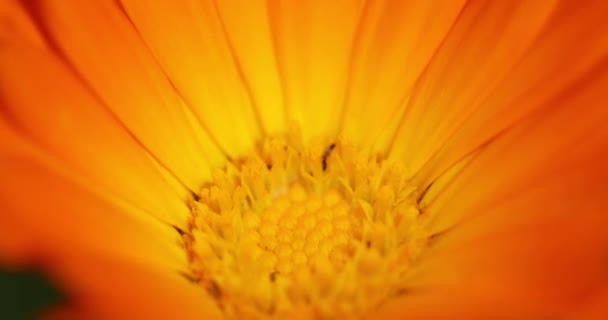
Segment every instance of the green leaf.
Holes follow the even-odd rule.
[[[42,311],[65,300],[65,296],[49,280],[39,273],[33,271],[21,270],[10,270],[0,267],[0,319],[33,319]]]

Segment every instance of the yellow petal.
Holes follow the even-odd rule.
[[[196,115],[217,142],[231,157],[236,157],[251,149],[260,135],[260,125],[239,64],[234,54],[232,46],[226,37],[224,27],[218,16],[217,9],[213,1],[160,1],[147,2],[124,0],[122,2],[128,15],[177,90],[190,105]]]
[[[267,1],[263,0],[227,0],[225,1],[216,1],[218,14],[225,28],[225,36],[232,46],[235,59],[243,73],[245,85],[249,88],[252,102],[259,115],[265,133],[274,134],[287,131],[289,119],[287,119],[281,81],[278,70],[273,41],[270,30]]]
[[[269,2],[269,14],[280,74],[282,80],[288,119],[292,120],[299,124],[304,141],[309,142],[337,134],[339,128],[338,124],[341,114],[348,72],[349,60],[358,23],[363,7],[363,1],[351,0],[329,1],[320,0],[308,1],[287,1],[277,0]]]

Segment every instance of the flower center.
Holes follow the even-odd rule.
[[[365,314],[402,289],[405,272],[425,245],[425,233],[421,231],[420,216],[416,200],[417,190],[406,181],[404,166],[358,152],[342,141],[315,148],[305,148],[293,138],[272,138],[264,142],[252,155],[231,163],[223,170],[215,174],[211,183],[202,189],[197,200],[191,201],[192,218],[189,231],[184,237],[193,279],[207,290],[227,318],[280,318],[293,316],[317,318],[339,318]]]

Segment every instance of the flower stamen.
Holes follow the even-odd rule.
[[[215,174],[212,182],[201,189],[198,199],[191,202],[192,217],[188,236],[184,237],[192,274],[218,304],[228,318],[266,318],[291,316],[325,318],[336,318],[366,313],[399,290],[408,267],[416,258],[426,242],[421,226],[418,206],[416,201],[417,189],[408,183],[403,166],[360,153],[343,141],[315,148],[305,148],[293,137],[268,139],[251,155],[233,163]]]

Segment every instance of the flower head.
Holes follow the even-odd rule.
[[[608,5],[603,1],[434,1],[254,1],[8,0],[0,4],[0,198],[0,262],[19,267],[36,266],[66,291],[68,302],[50,316],[81,318],[253,318],[588,318],[606,316],[608,245],[608,109],[605,102],[608,89]]]

